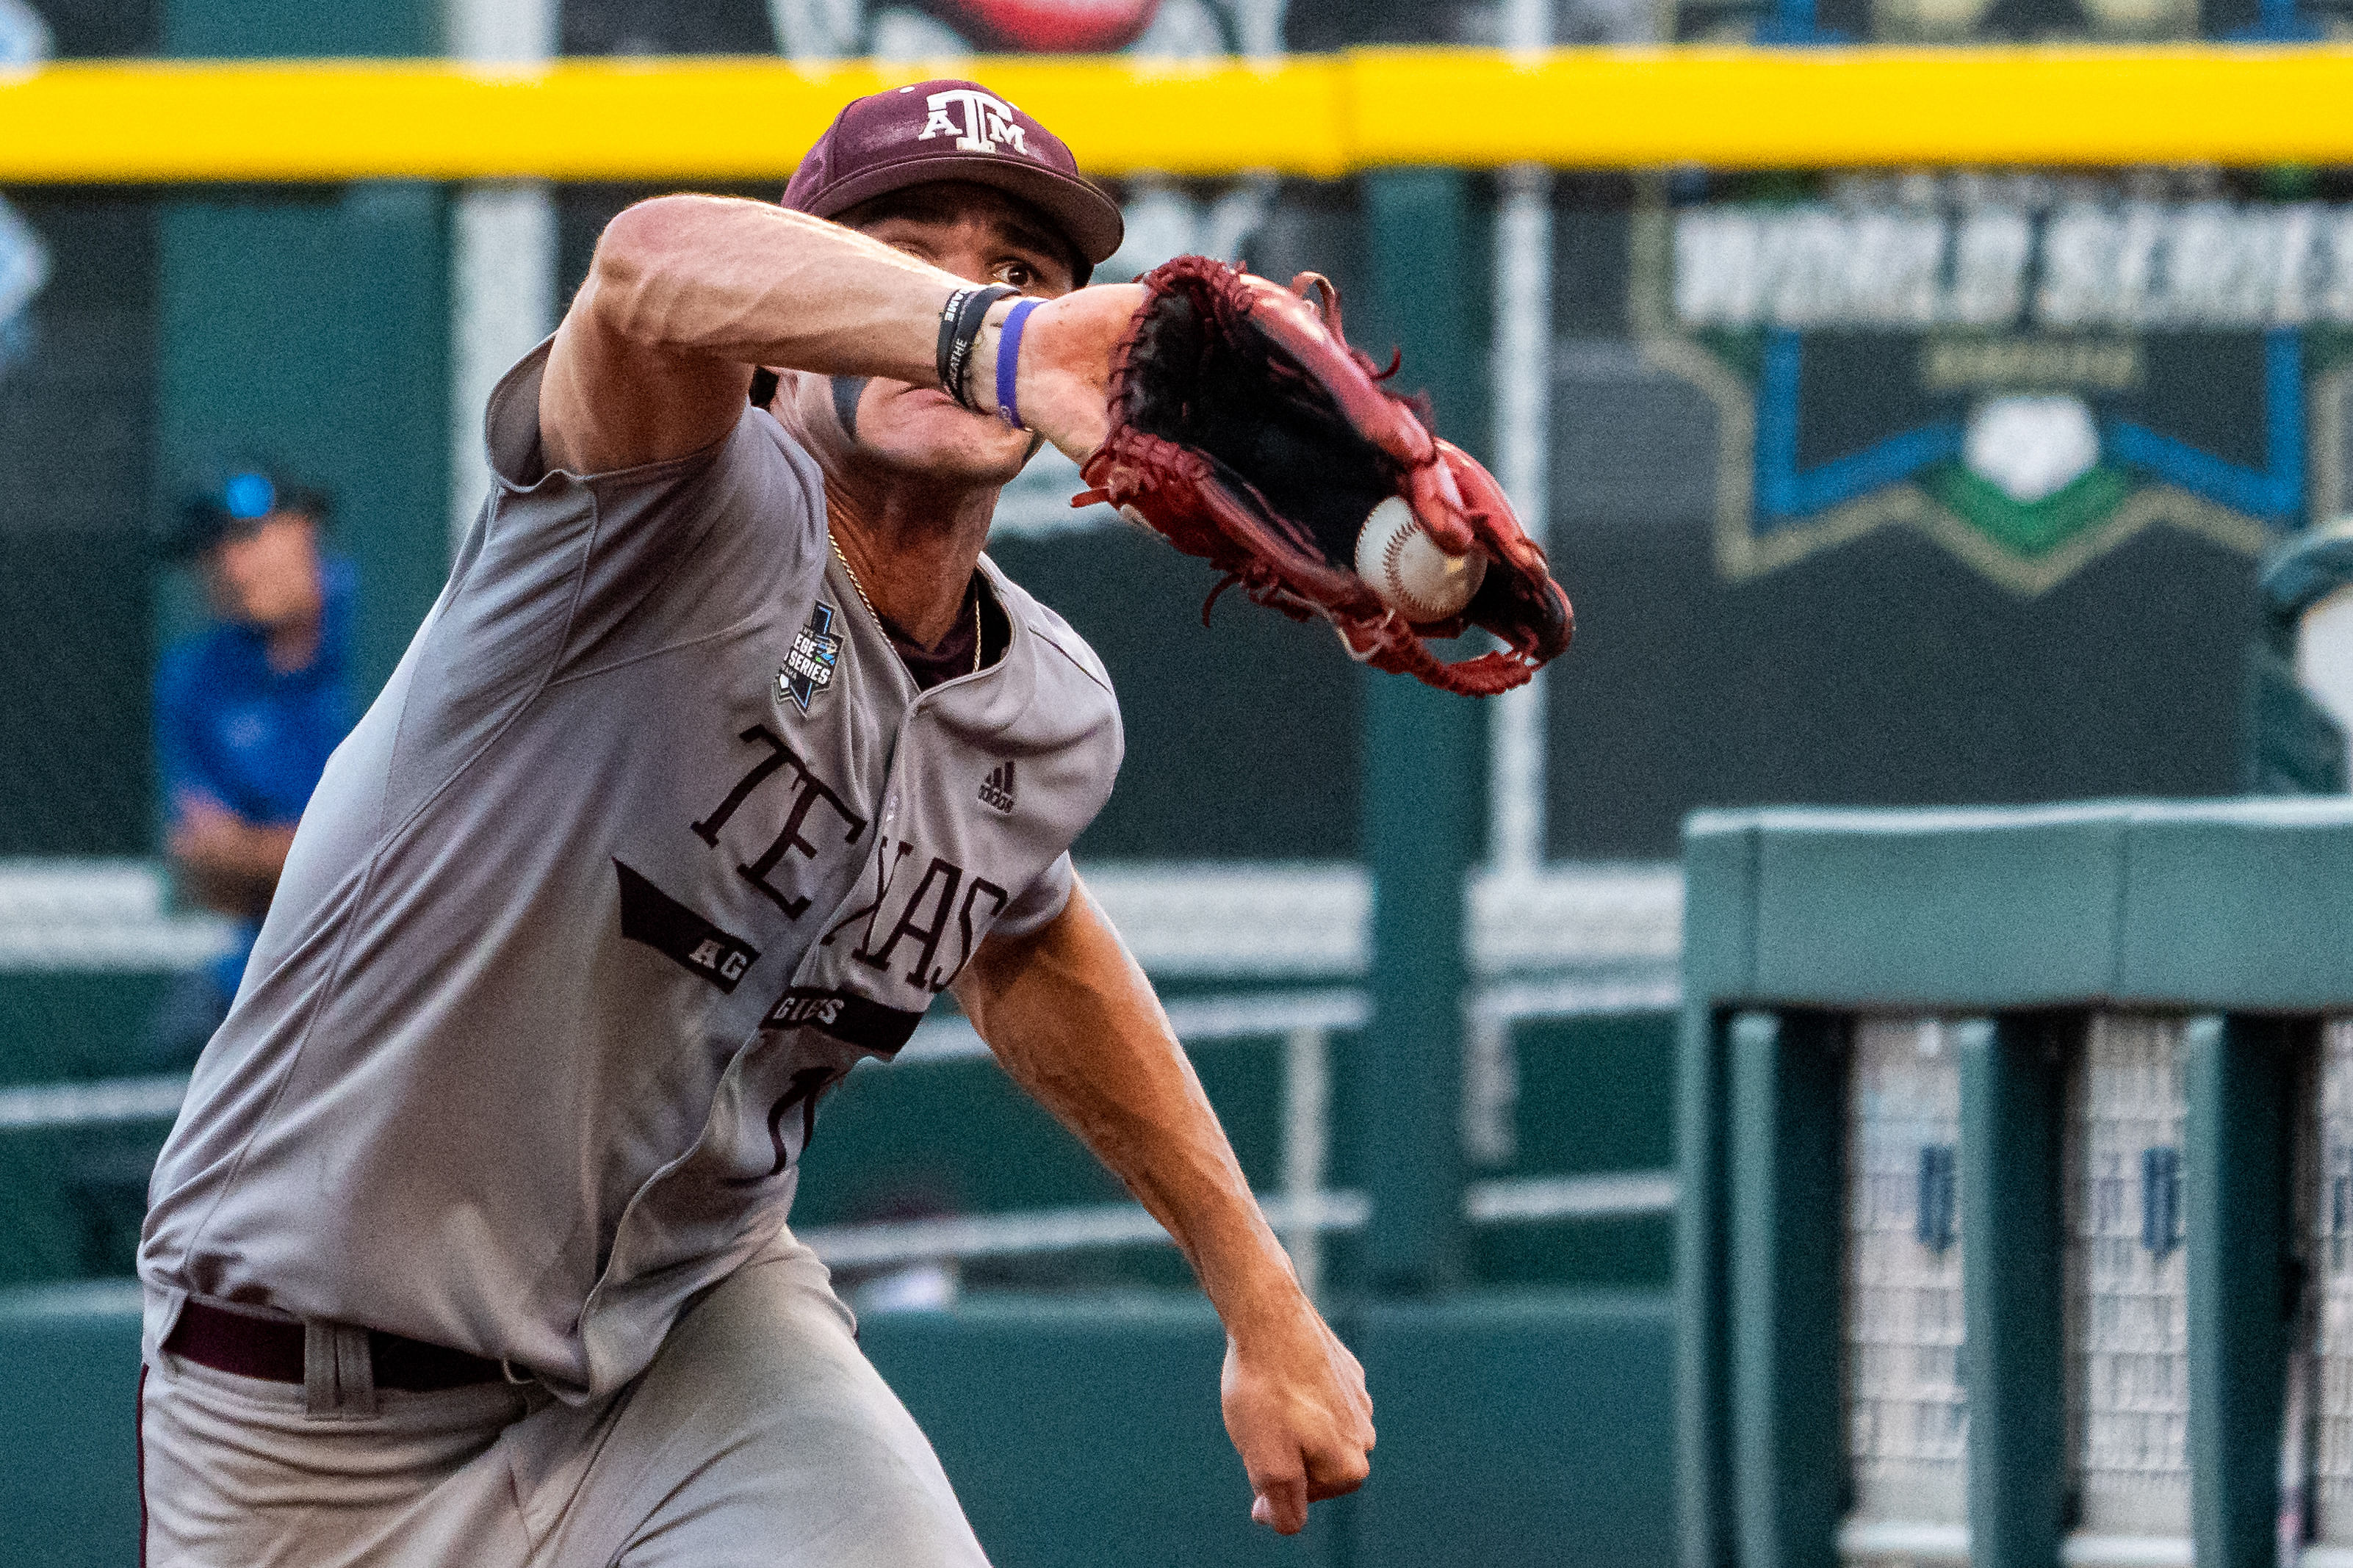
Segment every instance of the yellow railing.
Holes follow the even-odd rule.
[[[68,63],[0,80],[0,182],[301,181],[362,178],[781,179],[848,97],[944,71],[976,76],[1065,136],[1091,174],[1217,174],[1251,169],[1317,176],[1414,163],[1481,168],[1524,161],[1587,168],[2318,163],[2353,161],[2353,47],[2247,47],[1915,50],[1665,48],[1563,50],[1531,58],[1469,49],[1372,49],[1255,63],[1005,58],[924,68],[798,67],[772,58],[577,60],[510,72],[428,61]]]

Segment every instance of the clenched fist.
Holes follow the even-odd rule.
[[[1269,1328],[1253,1328],[1249,1342],[1229,1337],[1221,1381],[1222,1415],[1255,1493],[1250,1517],[1285,1535],[1297,1533],[1306,1523],[1309,1503],[1355,1491],[1366,1479],[1375,1436],[1372,1407],[1360,1363],[1303,1297],[1296,1309]]]

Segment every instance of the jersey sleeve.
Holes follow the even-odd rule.
[[[1076,880],[1070,854],[1064,851],[1015,897],[992,924],[991,935],[1013,940],[1032,934],[1060,916],[1067,906]]]
[[[405,661],[397,741],[388,763],[386,809],[396,818],[428,796],[484,748],[514,714],[552,686],[694,643],[746,622],[823,572],[825,529],[821,479],[813,460],[765,413],[749,407],[730,435],[696,454],[630,469],[584,475],[543,468],[538,404],[552,339],[542,342],[503,376],[488,402],[484,432],[493,482],[438,601]]]
[[[466,575],[491,579],[514,590],[493,599],[531,604],[563,625],[554,678],[690,641],[745,619],[797,579],[822,572],[825,528],[822,480],[813,458],[766,413],[748,405],[730,433],[694,453],[625,469],[590,474],[545,469],[540,431],[541,391],[553,338],[519,362],[493,391],[485,414],[486,452],[494,480],[480,524],[479,552],[460,560]]]

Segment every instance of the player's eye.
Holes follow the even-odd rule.
[[[1011,259],[1000,264],[997,269],[997,278],[1009,286],[1025,290],[1036,286],[1039,280],[1039,273],[1024,260]]]

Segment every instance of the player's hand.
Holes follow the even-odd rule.
[[[178,812],[168,835],[167,848],[173,858],[194,866],[232,872],[247,872],[260,858],[257,840],[262,830],[237,815],[201,795],[188,795],[178,803]]]
[[[291,842],[291,827],[269,827],[249,822],[204,795],[188,794],[175,801],[176,816],[167,839],[167,850],[180,874],[184,892],[195,902],[216,912],[244,918],[259,918],[267,910]]]
[[[1271,1329],[1254,1329],[1247,1338],[1229,1338],[1221,1382],[1224,1420],[1253,1488],[1252,1520],[1288,1536],[1305,1525],[1309,1503],[1355,1491],[1369,1474],[1368,1454],[1375,1442],[1371,1403],[1359,1363],[1303,1297],[1296,1311]]]
[[[1019,344],[1015,393],[1022,423],[1082,463],[1102,444],[1108,431],[1108,385],[1112,353],[1145,300],[1145,289],[1134,283],[1088,287],[1043,302],[1028,318]],[[983,384],[993,384],[993,377],[975,376]]]

